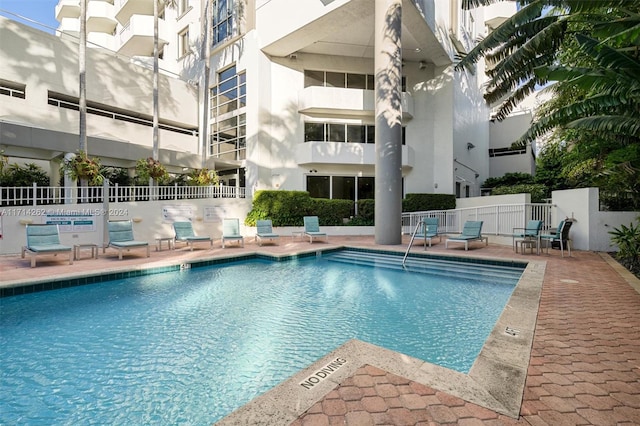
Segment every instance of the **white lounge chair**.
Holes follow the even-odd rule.
[[[240,234],[239,227],[239,219],[235,218],[224,218],[223,221],[223,229],[222,244],[222,248],[225,248],[225,241],[234,241],[244,247],[244,237]]]
[[[256,220],[256,228],[257,232],[255,238],[259,245],[261,246],[264,240],[268,240],[272,242],[278,239],[280,236],[279,234],[273,233],[272,225],[272,221],[269,219],[262,220]]]
[[[319,220],[317,216],[306,216],[303,218],[304,222],[304,235],[310,237],[310,243],[313,243],[314,238],[325,238],[326,241],[328,241],[328,235],[325,233],[320,231],[319,224]]]
[[[109,238],[108,247],[118,250],[118,258],[122,261],[123,251],[130,251],[131,249],[142,248],[146,248],[146,256],[150,258],[150,248],[148,242],[144,241],[135,240],[133,233],[132,220],[123,220],[121,221],[108,221],[108,230]],[[103,252],[107,249],[103,248]]]
[[[42,255],[56,255],[60,253],[68,253],[69,257],[69,264],[73,265],[73,249],[69,246],[60,244],[59,235],[59,227],[55,224],[31,224],[26,226],[26,237],[27,241],[26,246],[22,246],[21,255],[23,259],[27,253],[30,257],[32,268],[36,266],[36,257]]]

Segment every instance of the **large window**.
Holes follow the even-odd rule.
[[[334,72],[314,70],[305,70],[304,75],[305,79],[304,83],[304,87],[311,87],[315,86],[326,87],[349,88],[369,90],[374,90],[375,88],[374,76],[369,74],[361,74]],[[403,75],[401,83],[402,85],[402,92],[406,91],[406,79]]]
[[[188,27],[184,29],[178,34],[178,50],[179,48],[178,56],[181,57],[185,56],[189,53],[190,49],[189,44],[189,31]]]
[[[17,83],[6,80],[0,79],[0,94],[3,95],[24,99],[25,99],[26,85],[24,84]]]
[[[238,34],[235,7],[236,0],[213,0],[213,20],[212,24],[213,32],[213,44],[216,45]]]
[[[359,143],[375,143],[375,125],[369,125],[350,124],[340,123],[327,123],[305,122],[305,142],[336,142]],[[401,135],[402,141],[402,145],[406,145],[406,128],[402,126],[402,131]]]
[[[233,66],[218,73],[217,85],[210,89],[210,116],[212,120],[211,127],[209,149],[209,155],[222,159],[233,160],[242,160],[246,158],[246,116],[245,112],[246,100],[246,73],[237,73],[236,67]]]
[[[366,199],[374,199],[375,195],[375,177],[347,176],[329,176],[307,175],[307,190],[312,198],[343,199],[351,200],[355,202]]]

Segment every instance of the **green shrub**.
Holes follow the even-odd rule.
[[[339,226],[344,224],[343,219],[348,218],[352,215],[354,201],[349,200],[335,199],[328,199],[312,198],[311,209],[306,215],[314,215],[318,216],[320,225],[329,226]]]
[[[369,220],[373,223],[375,216],[375,200],[371,199],[362,199],[357,202],[358,207],[357,212],[357,217],[361,218],[364,220]]]
[[[427,211],[432,210],[443,210],[454,209],[456,205],[455,195],[451,194],[433,194],[411,193],[406,195],[406,196],[402,203],[402,208],[403,212]]]
[[[39,186],[49,186],[50,180],[46,171],[41,167],[33,163],[22,165],[15,163],[3,167],[0,177],[0,186],[30,187],[35,183]]]
[[[526,184],[530,184],[534,183],[534,178],[531,174],[518,172],[514,172],[510,173],[506,173],[500,177],[496,177],[488,178],[483,182],[482,187],[485,188],[495,188],[499,187]]]
[[[518,185],[497,187],[492,189],[491,195],[505,195],[510,194],[531,193],[531,203],[543,203],[544,199],[548,197],[547,190],[547,186],[540,184],[520,184]]]
[[[634,225],[632,222],[629,227],[622,225],[618,228],[614,228],[614,230],[609,232],[611,236],[612,234],[611,241],[618,246],[617,260],[631,272],[637,274],[640,269],[640,224]]]
[[[252,209],[248,214],[245,220],[245,224],[249,226],[255,226],[256,220],[263,219],[271,219],[274,226],[301,226],[303,223],[303,218],[311,209],[312,202],[308,192],[304,191],[282,191],[262,190],[255,193]]]

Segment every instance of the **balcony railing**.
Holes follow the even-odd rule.
[[[220,185],[216,186],[130,186],[121,186],[117,185],[107,187],[108,202],[148,201],[153,200],[171,200],[217,198],[245,198],[245,188],[241,187]],[[105,187],[45,187],[34,185],[30,187],[0,187],[0,206],[4,207],[19,206],[39,206],[78,203],[103,203],[105,195]]]

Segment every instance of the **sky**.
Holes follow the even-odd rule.
[[[59,24],[55,18],[55,7],[58,3],[58,0],[0,0],[0,15],[25,24],[46,32],[53,33]],[[15,15],[19,15],[42,24],[46,26],[43,26],[20,18]]]

